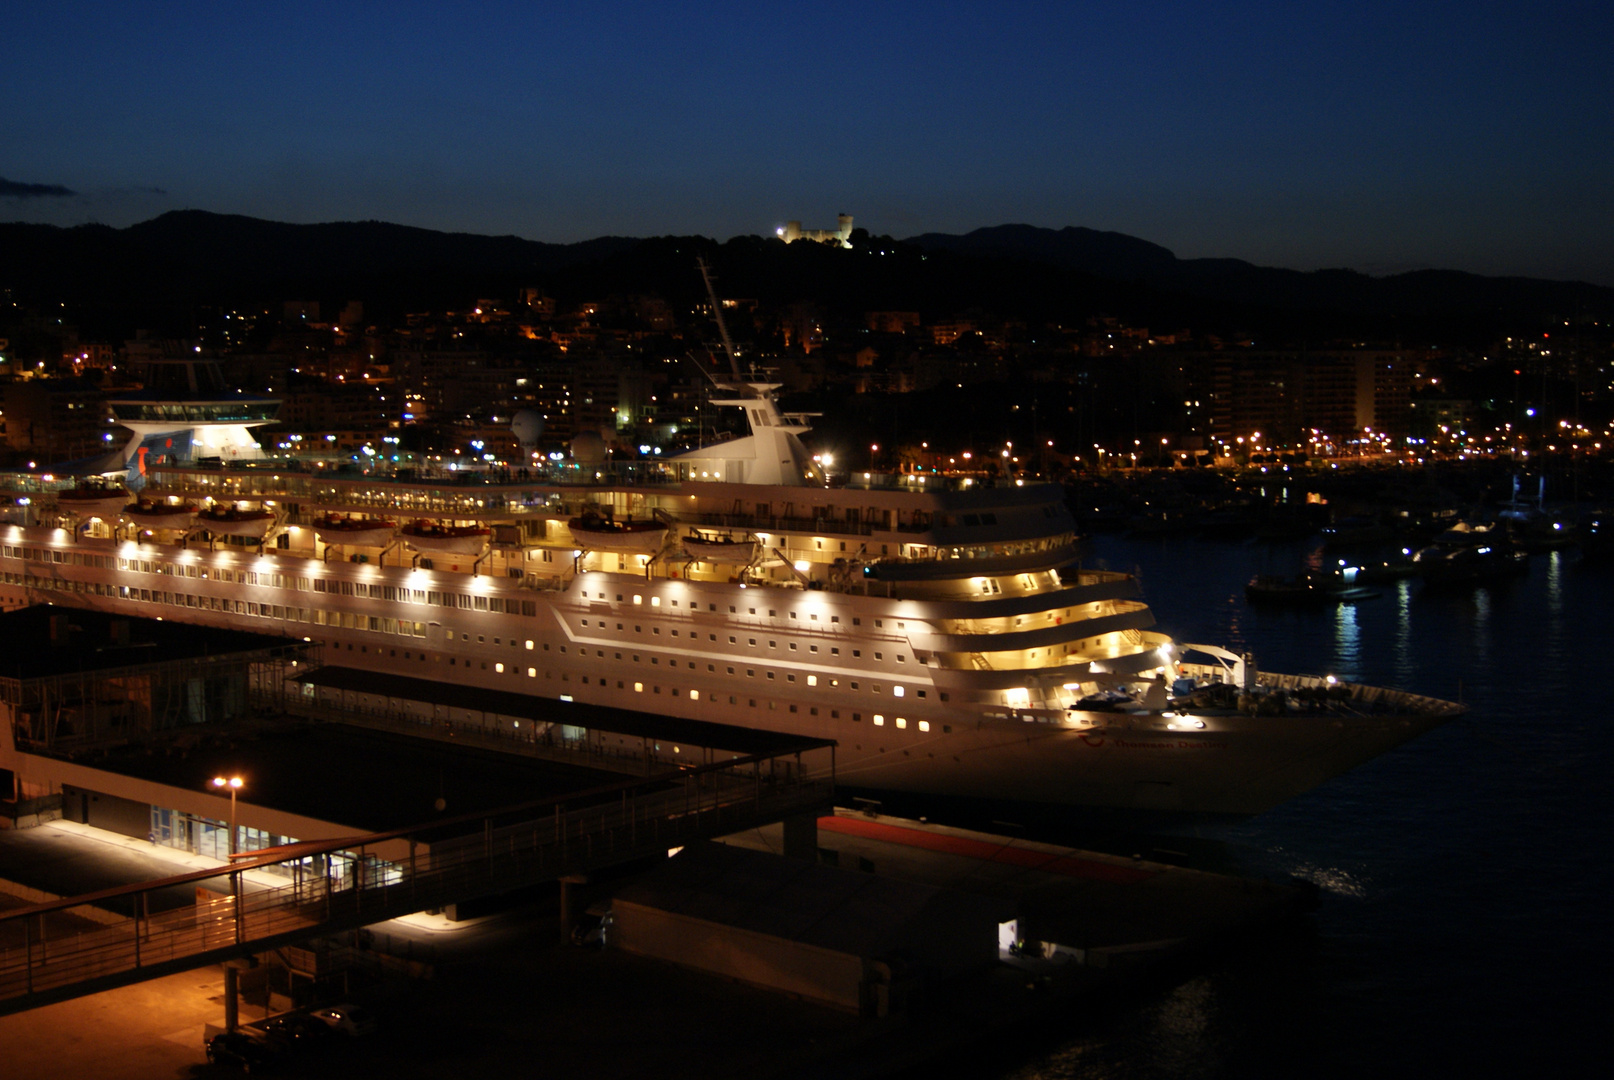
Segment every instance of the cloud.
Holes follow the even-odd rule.
[[[13,181],[0,177],[0,197],[18,198],[69,197],[78,194],[72,190],[61,185],[24,183]]]

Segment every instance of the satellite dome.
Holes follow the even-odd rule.
[[[530,447],[536,445],[544,430],[544,420],[541,414],[533,410],[525,409],[514,413],[510,428],[522,447]]]
[[[571,452],[574,460],[583,464],[600,464],[606,460],[606,448],[604,440],[597,432],[585,431],[574,437],[571,443]]]

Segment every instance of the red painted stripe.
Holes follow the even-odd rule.
[[[818,827],[826,831],[1025,868],[1068,876],[1125,885],[1135,884],[1153,878],[1159,872],[1075,856],[1051,854],[1043,851],[1013,847],[965,837],[937,833],[857,818],[828,816],[819,818]]]

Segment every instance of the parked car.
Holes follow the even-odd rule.
[[[376,1024],[372,1015],[360,1008],[345,1003],[314,1010],[309,1015],[327,1025],[331,1030],[338,1031],[350,1036],[358,1036],[370,1034],[375,1030]]]
[[[237,1065],[246,1074],[270,1066],[277,1056],[276,1049],[264,1040],[238,1030],[215,1034],[204,1044],[208,1062]]]
[[[262,1026],[270,1039],[289,1047],[301,1048],[329,1040],[334,1034],[333,1026],[306,1013],[291,1012],[268,1021]]]

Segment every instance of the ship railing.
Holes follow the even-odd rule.
[[[534,487],[597,487],[603,485],[635,487],[662,487],[679,483],[676,473],[665,460],[613,461],[591,465],[574,462],[548,462],[523,469],[451,468],[438,463],[416,460],[367,464],[360,467],[349,458],[335,458],[324,455],[276,455],[264,458],[221,461],[202,466],[164,465],[159,468],[166,475],[249,479],[265,473],[292,473],[321,480],[406,486],[439,485],[447,487],[501,488],[514,493]]]

